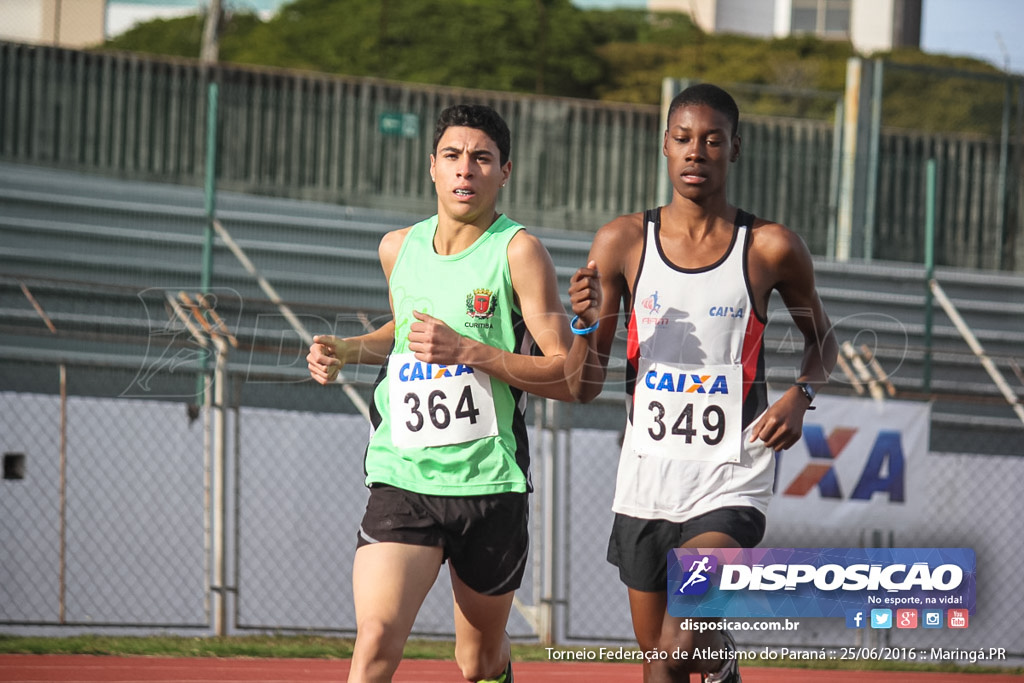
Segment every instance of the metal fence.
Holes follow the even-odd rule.
[[[358,525],[366,499],[361,460],[369,428],[362,416],[352,414],[338,388],[322,388],[291,373],[267,373],[242,361],[230,364],[223,406],[209,394],[204,408],[196,410],[195,378],[201,367],[195,361],[172,367],[141,355],[119,362],[85,355],[55,363],[9,351],[0,352],[0,443],[6,468],[0,486],[0,578],[0,625],[21,632],[64,632],[84,629],[221,633],[300,631],[355,634],[350,574]],[[453,632],[450,584],[443,572],[416,622],[416,636],[450,636]],[[536,639],[536,627],[518,612],[509,626],[512,637]],[[525,606],[536,603],[536,569],[519,595]],[[275,408],[260,407],[251,393],[272,393]],[[212,424],[222,408],[226,418],[223,432]],[[534,537],[536,556],[544,533],[537,526]]]
[[[663,116],[658,107],[427,86],[310,73],[221,65],[204,69],[192,61],[0,43],[0,160],[55,166],[129,178],[204,185],[209,144],[219,189],[424,213],[435,207],[426,167],[434,122],[442,107],[465,99],[490,104],[503,114],[513,131],[513,176],[503,196],[503,209],[527,224],[592,231],[613,217],[664,202],[667,185],[660,178]],[[937,264],[1017,271],[1024,269],[1024,220],[1020,208],[1024,194],[1020,78],[916,70],[876,60],[850,76],[845,103],[836,95],[834,119],[742,116],[743,158],[730,172],[731,201],[757,214],[782,222],[800,233],[816,256],[922,262],[925,227],[925,168],[930,158],[939,161],[941,200],[937,216]],[[982,104],[969,113],[987,124],[976,130],[919,132],[886,128],[887,93],[919,89],[926,98],[959,84]],[[816,117],[827,103],[828,93],[776,93],[738,83],[732,87],[742,103],[756,97],[805,98]]]
[[[1024,191],[1024,79],[1018,76],[936,69],[881,60],[852,60],[848,70],[842,145],[843,181],[850,189],[842,194],[837,218],[838,246],[847,245],[849,257],[856,258],[923,262],[926,244],[928,164],[937,166],[938,187],[934,226],[936,233],[936,259],[945,265],[973,268],[1016,270],[1024,269],[1024,215],[1021,210]],[[892,120],[920,122],[914,130],[893,127]]]
[[[941,262],[952,266],[1011,270],[1024,268],[1024,108],[1024,79],[1002,75],[944,71],[879,61],[875,80],[880,81],[879,124],[882,130],[877,155],[877,215],[872,217],[876,258],[920,261],[924,254],[923,233],[906,227],[924,225],[926,160],[933,159],[937,164],[938,187],[936,219]],[[887,130],[886,122],[897,115],[890,93],[919,92],[920,121],[931,128],[931,133]],[[958,103],[961,109],[960,118],[944,124],[930,121],[930,102]]]
[[[216,405],[189,413],[196,364],[159,372],[146,399],[135,382],[142,359],[37,359],[5,349],[0,355],[0,438],[6,473],[0,484],[0,630],[11,633],[128,632],[217,633],[217,596],[224,596],[224,633],[287,632],[355,633],[350,577],[356,529],[365,500],[361,462],[367,431],[362,417],[344,412],[339,388],[297,383],[298,372],[266,374],[229,362],[223,479],[219,480],[212,423]],[[550,607],[551,637],[561,643],[633,641],[625,590],[604,557],[620,431],[574,427],[575,413],[595,408],[535,401],[531,410],[534,481],[531,564],[508,629],[514,640],[536,640],[543,632],[538,616]],[[897,531],[770,514],[765,547],[856,547],[861,546],[972,547],[978,554],[978,617],[967,632],[901,632],[890,635],[893,646],[977,648],[997,645],[1024,657],[1024,614],[1021,609],[1020,547],[1007,543],[1024,504],[1014,490],[1024,469],[1021,457],[935,453],[906,464],[928,495],[914,501],[919,522]],[[737,633],[739,643],[749,646],[827,647],[858,644],[841,620],[805,620],[798,633]],[[415,636],[452,636],[450,584],[443,570],[415,625]],[[248,405],[253,391],[272,391],[275,408]],[[225,487],[222,510],[214,503],[217,486]],[[217,570],[218,558],[224,559],[223,584]]]
[[[205,69],[194,62],[157,59],[135,55],[84,52],[0,42],[0,160],[54,165],[134,178],[203,185],[208,140],[216,140],[217,184],[223,189],[421,212],[432,210],[435,195],[426,170],[435,121],[444,106],[468,100],[489,104],[503,114],[514,133],[514,175],[504,196],[510,211],[522,220],[557,227],[569,226],[593,229],[609,218],[654,203],[656,162],[661,140],[656,106],[607,105],[599,102],[413,85],[372,79],[220,65]],[[210,83],[218,84],[216,136],[209,136]]]
[[[152,628],[203,628],[207,623],[207,543],[204,537],[204,431],[202,423],[191,425],[182,406],[117,397],[137,370],[129,368],[35,361],[6,357],[0,376],[0,419],[5,465],[0,507],[6,523],[0,525],[0,572],[3,576],[0,605],[0,621],[17,626],[64,625],[74,627],[130,626]],[[27,381],[38,391],[17,391]]]

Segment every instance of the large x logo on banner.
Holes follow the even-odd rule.
[[[833,430],[826,439],[823,428],[819,425],[808,425],[804,424],[803,438],[812,459],[829,461],[829,464],[811,462],[797,475],[786,489],[783,495],[805,496],[814,486],[818,487],[821,498],[842,498],[838,480],[835,474],[832,463],[846,447],[858,430],[854,428],[840,427]]]

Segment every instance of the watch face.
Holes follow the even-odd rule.
[[[816,395],[816,393],[813,387],[807,383],[798,383],[797,385],[802,391],[809,401],[813,401]]]

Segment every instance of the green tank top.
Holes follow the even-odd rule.
[[[443,366],[418,362],[408,348],[408,336],[414,310],[436,317],[463,335],[508,352],[522,352],[526,335],[521,313],[515,303],[507,256],[508,243],[522,226],[501,215],[479,239],[458,255],[437,255],[433,246],[437,216],[414,225],[405,237],[389,280],[395,319],[395,344],[388,362],[374,391],[372,423],[374,428],[365,456],[366,484],[382,483],[429,495],[469,496],[529,490],[529,457],[524,415],[525,397],[522,391],[465,366]]]

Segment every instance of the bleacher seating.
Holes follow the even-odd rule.
[[[207,220],[201,188],[125,181],[28,166],[0,164],[0,363],[10,364],[45,354],[64,359],[115,359],[123,367],[136,366],[155,352],[192,345],[185,330],[170,315],[165,293],[198,292],[202,278],[202,250]],[[840,341],[868,347],[889,376],[899,398],[933,399],[932,450],[1024,454],[1024,429],[957,330],[938,306],[934,307],[930,391],[924,391],[926,290],[923,265],[895,263],[843,263],[816,259],[817,284]],[[310,331],[355,334],[387,314],[386,289],[375,251],[382,234],[420,218],[400,213],[220,192],[216,200],[216,216]],[[219,311],[243,345],[232,361],[253,373],[282,374],[300,380],[306,373],[299,338],[235,257],[218,239],[215,244],[211,286]],[[1024,386],[1014,373],[1014,362],[1024,362],[1024,275],[939,268],[936,276],[988,353],[1020,394]],[[777,295],[772,300],[766,344],[770,383],[781,388],[792,379],[800,357],[794,329]],[[532,227],[551,251],[566,305],[569,276],[586,261],[590,235]],[[616,360],[603,397],[618,412],[622,361]],[[592,426],[606,424],[608,410],[574,410],[575,421]],[[837,368],[827,392],[852,394],[853,390]],[[57,329],[51,333],[22,288],[29,291]],[[248,392],[254,402],[272,404],[273,398]],[[365,385],[373,376],[364,371],[356,378]]]

